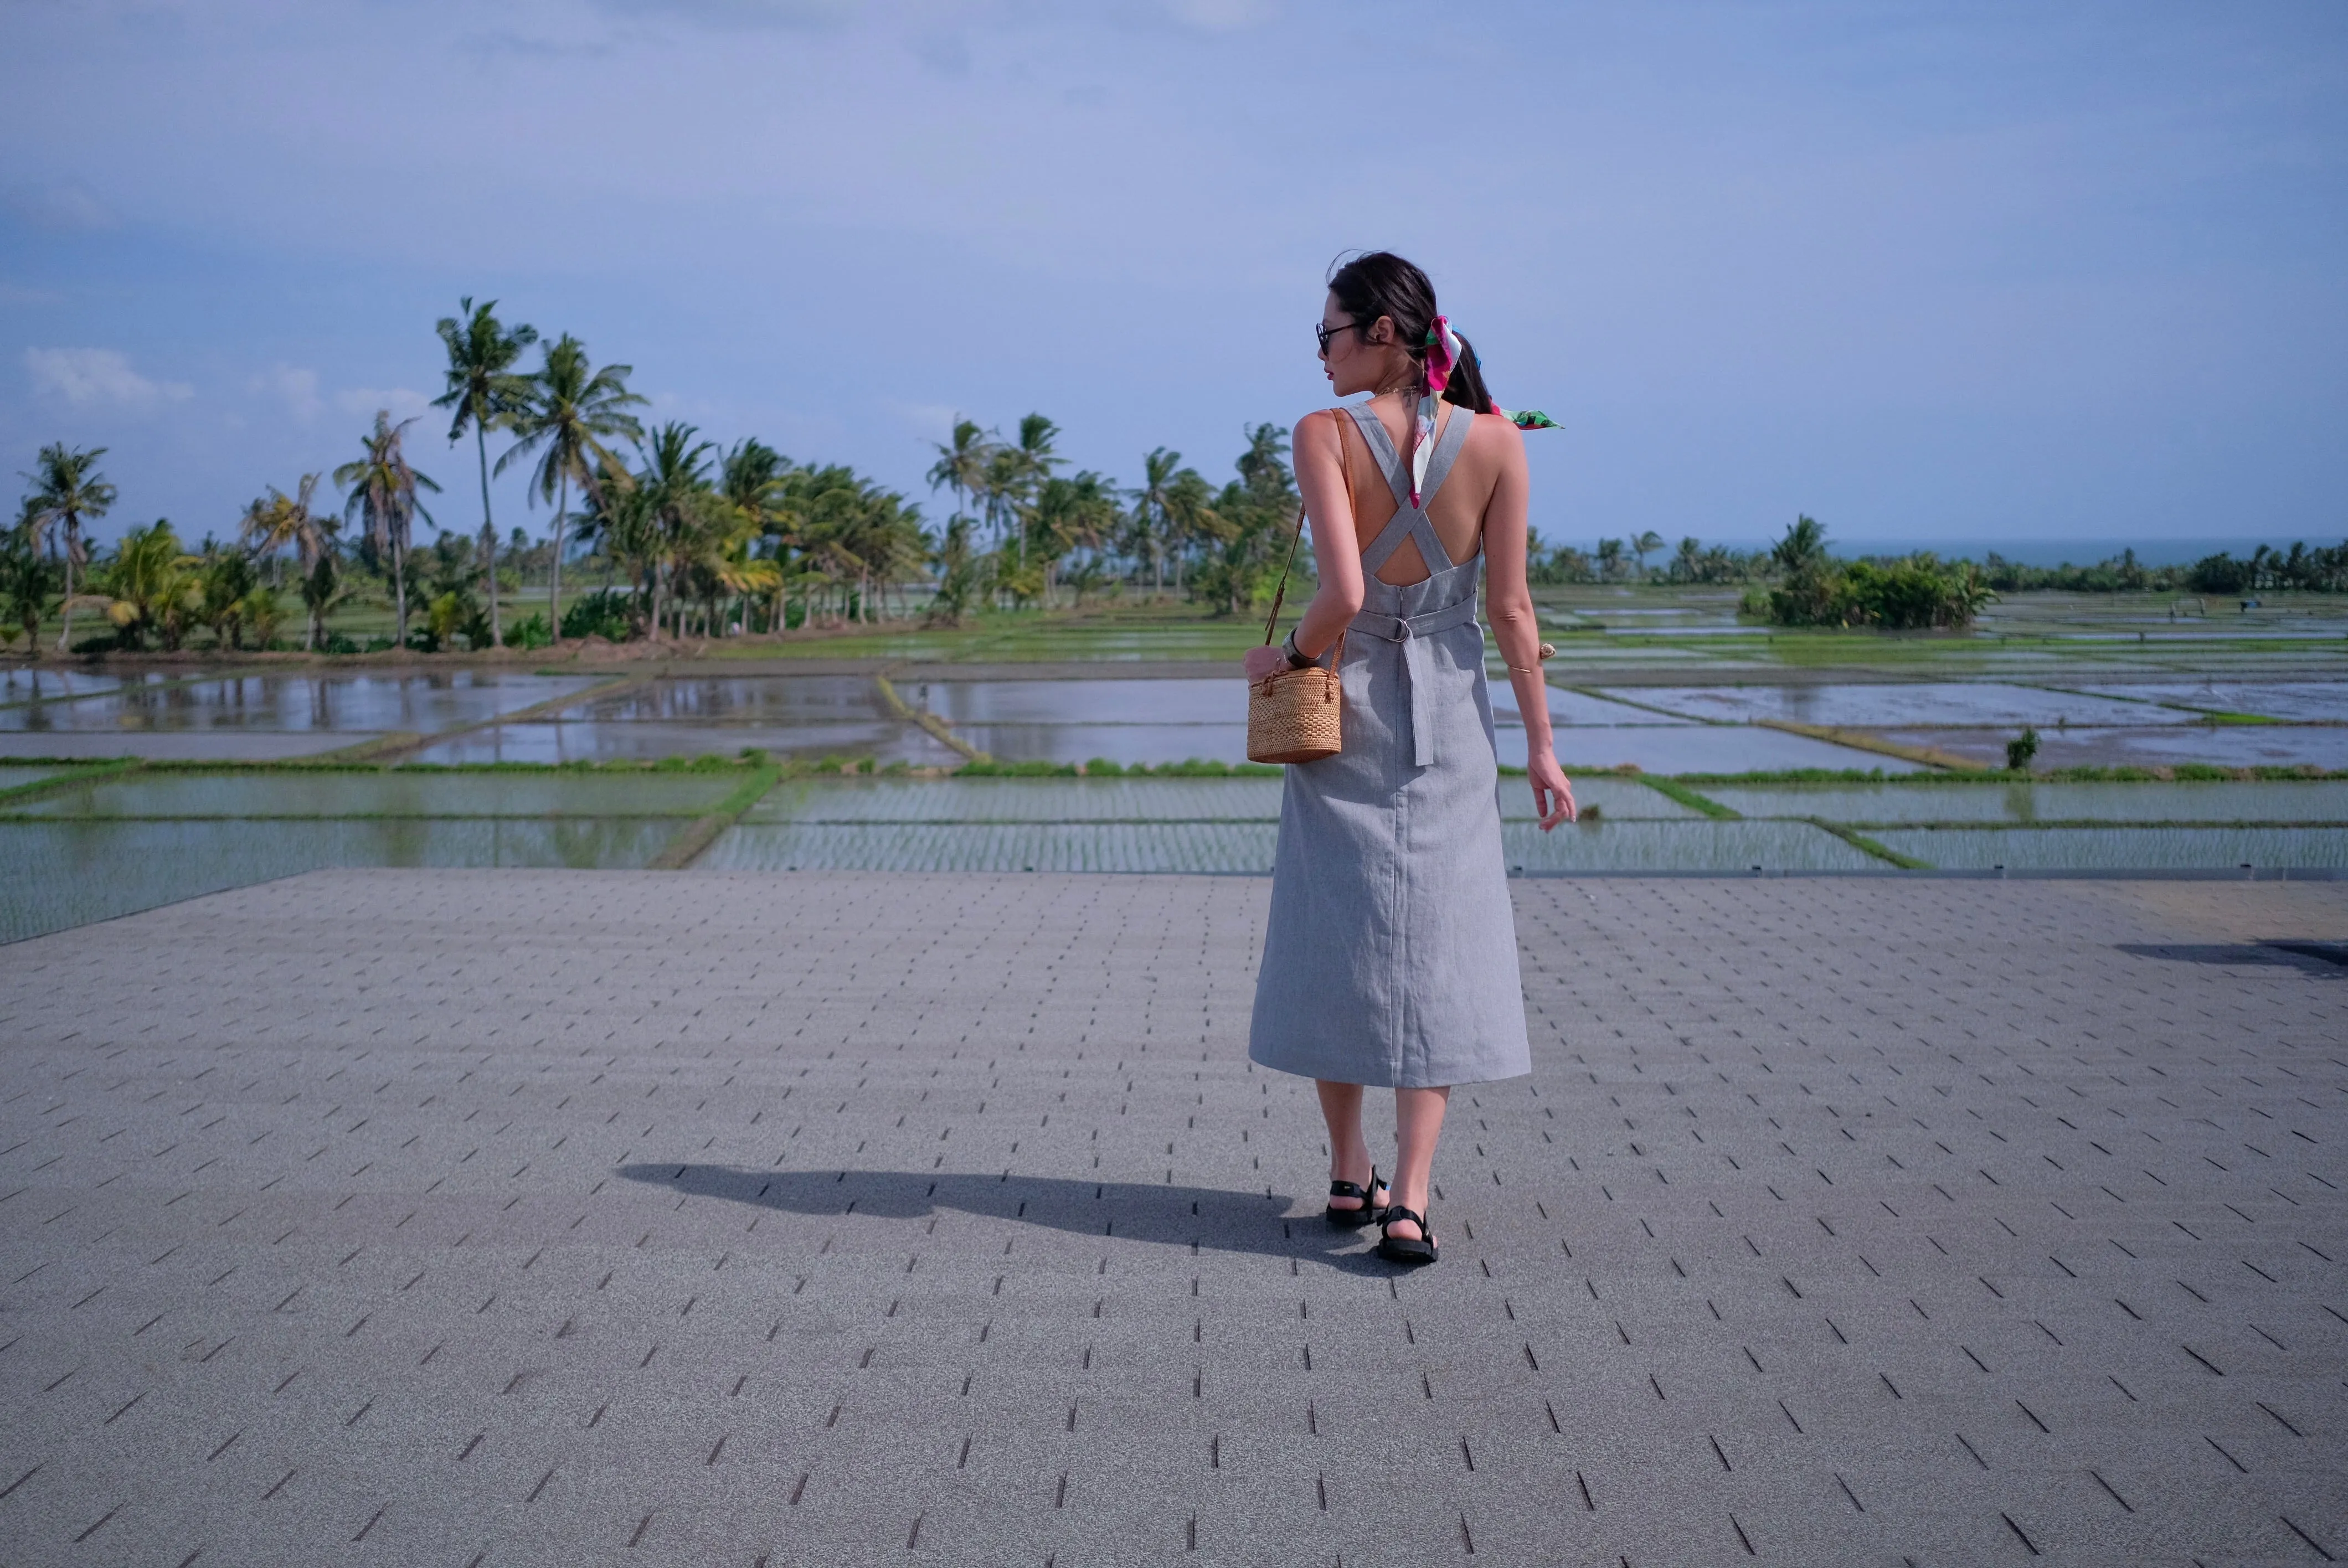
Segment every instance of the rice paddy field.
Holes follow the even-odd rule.
[[[315,867],[361,866],[1164,872],[1262,875],[1271,866],[1280,810],[1280,772],[1244,764],[1244,693],[1233,664],[1261,630],[1172,608],[1135,607],[790,640],[730,640],[664,660],[541,651],[538,666],[449,659],[0,668],[0,940],[11,940]],[[1586,589],[1547,592],[1549,704],[1560,757],[1575,776],[1583,820],[1541,834],[1520,777],[1501,779],[1504,850],[1513,874],[2333,876],[2348,872],[2348,615],[2324,602],[2235,606],[2044,594],[2001,605],[1973,634],[1777,633],[1737,623],[1731,591]],[[1509,687],[1494,682],[1496,746],[1504,769],[1522,767],[1525,734]],[[2007,745],[2029,731],[2038,747],[2026,770],[2007,770]]]

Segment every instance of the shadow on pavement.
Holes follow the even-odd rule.
[[[1342,1271],[1368,1274],[1393,1272],[1364,1249],[1377,1232],[1333,1229],[1318,1214],[1287,1217],[1291,1197],[1179,1185],[1033,1176],[861,1170],[761,1172],[712,1164],[638,1163],[618,1167],[619,1175],[687,1194],[807,1214],[862,1214],[892,1219],[921,1219],[942,1209],[1083,1234],[1158,1244],[1290,1257],[1315,1257]]]
[[[2333,970],[2348,966],[2348,944],[2271,938],[2266,941],[2231,944],[2169,944],[2120,943],[2116,949],[2134,956],[2169,961],[2224,966],[2279,966],[2302,968],[2329,967]]]

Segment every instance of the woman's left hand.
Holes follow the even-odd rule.
[[[1248,681],[1251,683],[1289,669],[1289,661],[1284,651],[1279,646],[1260,646],[1248,650],[1243,662]]]
[[[1540,827],[1546,833],[1561,823],[1575,820],[1578,814],[1570,782],[1552,754],[1545,749],[1529,757],[1528,774]]]

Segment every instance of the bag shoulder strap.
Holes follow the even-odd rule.
[[[1298,548],[1306,518],[1306,507],[1300,498],[1295,528],[1265,630],[1263,645],[1270,646],[1279,613],[1284,600],[1285,586]],[[1333,417],[1340,448],[1341,473],[1344,477],[1350,510],[1353,507],[1354,494],[1349,461],[1344,453],[1343,434],[1344,408],[1327,410]],[[1337,649],[1341,656],[1344,634],[1341,630]]]

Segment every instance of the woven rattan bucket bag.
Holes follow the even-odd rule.
[[[1337,667],[1342,664],[1344,640],[1342,631],[1327,668],[1318,665],[1279,671],[1249,685],[1247,754],[1251,762],[1279,764],[1310,763],[1335,755],[1342,752],[1342,687]],[[1300,505],[1296,532],[1265,630],[1264,644],[1270,647],[1306,515]]]

